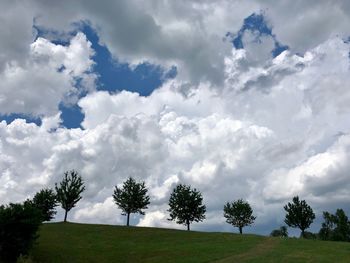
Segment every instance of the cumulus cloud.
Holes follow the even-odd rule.
[[[243,19],[252,14],[262,12],[274,33],[282,43],[287,45],[295,52],[303,53],[332,37],[337,36],[347,38],[350,34],[348,26],[349,18],[349,5],[346,0],[331,2],[326,0],[318,1],[296,1],[282,2],[277,4],[273,1],[265,1],[257,0],[248,2],[225,0],[213,1],[178,1],[174,2],[164,1],[124,1],[100,3],[93,1],[75,1],[73,5],[70,1],[62,1],[48,4],[44,1],[32,0],[36,25],[60,31],[68,31],[73,29],[78,21],[90,21],[91,25],[96,29],[102,43],[106,45],[115,57],[122,61],[136,64],[147,61],[165,66],[178,65],[179,78],[193,82],[206,80],[217,85],[222,84],[224,67],[223,58],[230,53],[230,42],[221,41],[227,32],[237,32],[242,25]],[[268,39],[264,40],[267,48],[271,44]],[[250,38],[248,33],[244,38]]]
[[[36,25],[60,31],[68,31],[77,26],[71,23],[87,19],[99,34],[101,43],[105,44],[116,58],[135,64],[146,60],[167,66],[175,64],[179,67],[179,77],[166,83],[147,97],[125,91],[113,94],[93,90],[96,76],[90,72],[93,64],[91,44],[81,32],[72,37],[68,46],[55,44],[46,38],[33,39],[27,16],[18,21],[19,27],[27,26],[18,48],[24,55],[21,61],[12,51],[0,56],[2,83],[0,87],[1,114],[17,112],[43,116],[41,127],[19,119],[9,124],[4,121],[0,122],[0,203],[20,201],[31,196],[42,187],[51,186],[61,180],[64,170],[77,169],[82,175],[87,186],[83,198],[69,217],[74,221],[119,224],[125,221],[111,198],[115,185],[120,185],[129,175],[146,181],[152,199],[146,216],[134,218],[135,223],[141,226],[176,227],[167,220],[167,202],[172,188],[179,182],[190,184],[202,192],[208,212],[206,222],[194,225],[195,229],[229,230],[222,217],[223,203],[239,198],[247,199],[252,205],[257,217],[255,229],[262,233],[268,233],[283,221],[283,205],[297,194],[307,199],[319,215],[322,210],[337,206],[347,209],[344,205],[350,201],[348,167],[347,161],[350,155],[349,123],[348,118],[350,109],[349,44],[343,41],[348,29],[341,24],[337,27],[325,26],[323,30],[315,31],[318,18],[311,11],[317,2],[294,1],[284,5],[269,1],[255,1],[253,5],[224,0],[214,5],[212,1],[170,2],[148,1],[138,5],[132,1],[96,5],[93,1],[75,1],[68,12],[64,1],[48,6],[45,1],[34,1],[29,13],[34,15]],[[271,58],[272,38],[265,35],[258,44],[253,31],[243,35],[245,49],[237,50],[221,39],[227,31],[235,32],[240,28],[243,18],[262,9],[279,40],[292,47],[275,58]],[[81,129],[68,129],[61,126],[57,104],[75,100],[81,89],[90,90],[89,94],[77,101],[85,116]],[[345,1],[336,1],[331,7],[328,0],[318,5],[330,7],[327,11],[317,10],[325,22],[329,17],[331,26],[339,19],[348,20]],[[296,11],[300,18],[290,23]],[[282,21],[287,9],[290,14]],[[19,13],[24,11],[18,7],[14,7]],[[332,37],[337,31],[341,37]]]
[[[111,198],[114,186],[122,183],[129,175],[146,181],[152,200],[147,216],[134,218],[139,225],[174,227],[174,223],[167,222],[167,202],[172,188],[179,182],[190,184],[202,191],[208,210],[208,221],[197,229],[227,229],[221,217],[223,204],[230,199],[245,198],[251,203],[258,217],[256,223],[258,229],[270,224],[281,224],[283,219],[283,205],[295,194],[305,198],[320,212],[335,200],[349,200],[347,166],[346,161],[349,157],[349,124],[345,120],[349,113],[346,102],[350,91],[344,83],[348,83],[348,59],[349,45],[337,38],[328,41],[307,52],[304,57],[294,55],[287,51],[269,62],[252,66],[247,70],[236,65],[250,62],[244,50],[233,50],[226,63],[226,83],[222,94],[203,84],[200,88],[192,89],[191,96],[185,97],[178,93],[176,86],[181,85],[177,80],[170,81],[147,97],[124,91],[113,95],[102,91],[92,93],[80,100],[79,105],[85,114],[83,125],[86,130],[58,128],[59,120],[57,116],[44,121],[41,127],[18,120],[10,124],[1,123],[2,182],[1,201],[20,200],[31,195],[41,187],[59,181],[64,171],[74,168],[82,173],[87,187],[80,205],[73,212],[72,219],[84,222],[121,223],[123,219]],[[267,91],[262,91],[259,85],[253,85],[243,93],[240,86],[250,81],[259,82],[258,74],[263,74],[272,81]],[[20,185],[24,178],[29,184]],[[328,83],[333,83],[331,90]]]
[[[330,2],[326,0],[318,1],[292,1],[279,3],[257,0],[248,2],[225,0],[213,1],[179,1],[175,3],[167,1],[125,1],[98,3],[94,1],[62,1],[55,3],[38,0],[32,0],[24,5],[10,1],[4,1],[2,10],[11,10],[1,13],[6,29],[2,31],[2,42],[5,52],[0,55],[0,61],[3,65],[12,60],[17,60],[28,55],[28,47],[33,37],[33,21],[36,26],[47,30],[47,37],[60,38],[66,33],[77,29],[80,22],[85,21],[95,28],[100,38],[100,42],[108,47],[115,58],[133,65],[147,61],[168,67],[174,65],[178,67],[179,78],[193,83],[203,81],[208,81],[215,85],[221,85],[224,80],[224,65],[223,60],[230,52],[231,43],[222,40],[227,32],[237,32],[242,25],[243,19],[252,14],[262,12],[274,33],[282,43],[287,45],[295,52],[303,53],[332,37],[338,36],[346,39],[350,34],[348,26],[349,22],[349,4],[344,0]],[[272,44],[268,38],[263,41],[267,49]],[[19,32],[15,37],[11,36],[11,32]],[[251,38],[248,31],[244,40]],[[11,20],[16,16],[16,21]]]
[[[91,48],[91,44],[82,33],[78,33],[75,37],[72,38],[68,46],[57,45],[43,38],[39,38],[30,45],[30,51],[28,59],[21,63],[14,61],[8,63],[0,74],[2,81],[0,85],[0,114],[21,113],[34,116],[50,116],[57,113],[59,103],[64,102],[68,103],[77,100],[78,95],[82,92],[94,89],[96,76],[91,70],[94,62],[91,58],[94,53]]]

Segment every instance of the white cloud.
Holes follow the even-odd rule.
[[[77,26],[73,23],[88,20],[97,30],[101,43],[105,44],[117,59],[135,64],[146,61],[167,66],[178,65],[179,78],[193,82],[207,80],[215,84],[222,84],[224,67],[223,58],[230,53],[231,44],[222,40],[227,32],[236,32],[240,29],[243,19],[254,13],[263,12],[277,37],[283,44],[287,44],[294,52],[303,53],[332,37],[338,36],[346,39],[350,34],[348,26],[349,22],[349,5],[346,0],[333,2],[325,0],[317,1],[285,1],[277,4],[273,1],[264,1],[258,0],[247,2],[227,0],[209,1],[156,1],[124,1],[100,3],[93,1],[62,1],[48,4],[38,0],[33,0],[31,12],[36,18],[36,24],[59,32],[71,30]],[[266,47],[271,46],[270,40],[265,40]],[[26,28],[29,33],[32,28]]]
[[[91,48],[91,44],[82,33],[79,33],[71,39],[70,45],[66,46],[56,45],[43,38],[39,38],[31,44],[29,58],[24,62],[20,64],[16,61],[6,65],[4,71],[0,74],[2,81],[0,84],[0,114],[21,113],[34,116],[50,116],[57,113],[59,103],[63,101],[67,103],[77,99],[77,95],[84,90],[93,90],[95,75],[90,73],[93,63],[91,57],[94,53]],[[80,79],[80,84],[77,83]]]
[[[45,116],[40,127],[18,119],[10,124],[0,122],[0,203],[19,201],[31,196],[42,187],[52,186],[61,179],[64,171],[77,168],[87,184],[82,200],[69,216],[74,221],[119,224],[125,221],[111,198],[114,186],[122,183],[129,175],[146,181],[151,197],[151,204],[144,217],[134,217],[136,224],[143,226],[175,227],[174,223],[167,221],[167,204],[169,195],[176,182],[191,184],[202,192],[208,211],[207,221],[194,225],[195,229],[229,230],[221,216],[224,202],[239,198],[248,199],[257,214],[256,229],[265,234],[283,221],[283,206],[293,195],[300,194],[319,212],[328,208],[340,207],[349,201],[348,159],[350,155],[349,136],[350,125],[348,118],[350,109],[349,44],[341,40],[348,30],[342,24],[338,27],[326,26],[323,30],[315,31],[317,17],[310,11],[316,2],[295,1],[287,5],[273,4],[269,1],[258,1],[252,6],[236,1],[222,1],[216,5],[209,1],[144,2],[138,6],[132,1],[103,5],[87,1],[83,6],[77,0],[68,11],[64,3],[56,3],[49,9],[44,2],[35,1],[32,13],[37,15],[37,23],[58,30],[67,30],[72,22],[87,18],[97,27],[102,42],[120,59],[134,63],[146,60],[164,65],[178,64],[180,77],[165,83],[148,97],[125,91],[114,94],[103,92],[91,92],[77,103],[86,115],[82,125],[85,130],[61,128],[57,104],[78,92],[75,78],[83,78],[87,89],[93,89],[94,75],[89,72],[93,64],[91,45],[81,32],[72,38],[68,46],[57,45],[42,37],[31,43],[28,31],[21,37],[20,54],[25,54],[22,62],[12,50],[0,57],[2,65],[0,91],[1,113],[19,112]],[[229,43],[221,41],[226,31],[237,31],[244,17],[267,7],[265,12],[279,40],[293,48],[272,59],[269,55],[272,44],[270,37],[265,37],[260,45],[251,40],[255,36],[248,32],[244,37],[245,50],[232,50]],[[316,10],[333,26],[338,19],[348,20],[342,1],[337,1],[328,11]],[[280,22],[289,7],[291,11],[285,23]],[[288,22],[294,17],[292,11],[299,11],[297,22]],[[341,37],[329,38],[337,31],[341,32]],[[295,50],[302,51],[303,56],[293,54]],[[329,7],[328,0],[319,5]],[[20,26],[28,26],[28,22],[20,22]],[[217,89],[212,89],[212,83],[217,83]],[[294,34],[302,29],[304,34]]]
[[[5,52],[0,57],[0,64],[4,65],[14,60],[18,61],[23,57],[28,57],[28,49],[33,37],[32,20],[38,26],[56,31],[56,38],[62,37],[66,33],[77,28],[77,22],[88,21],[97,30],[101,43],[105,44],[117,59],[134,64],[145,62],[155,63],[168,67],[172,65],[178,65],[178,78],[195,83],[206,80],[217,85],[221,85],[224,79],[224,67],[223,59],[230,53],[231,43],[222,40],[227,32],[236,32],[240,29],[243,19],[253,13],[263,12],[278,39],[289,46],[293,52],[303,53],[332,37],[348,38],[350,32],[348,27],[349,21],[349,5],[346,0],[333,2],[325,0],[317,1],[285,1],[277,4],[273,1],[264,1],[258,0],[247,2],[227,0],[209,1],[178,1],[174,2],[166,1],[125,1],[98,3],[94,1],[61,1],[57,3],[48,3],[38,0],[31,0],[26,6],[8,1],[4,1],[2,10],[11,10],[2,14],[4,27],[2,41]],[[264,39],[266,49],[272,45],[271,40]],[[55,38],[55,34],[50,31],[46,36]],[[12,25],[15,30],[11,30],[7,25]],[[14,38],[11,32],[18,32]],[[248,31],[245,36],[249,35]]]

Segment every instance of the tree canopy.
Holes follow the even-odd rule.
[[[71,170],[64,173],[64,177],[59,186],[56,184],[55,186],[57,198],[57,200],[61,205],[61,207],[65,210],[65,214],[64,221],[65,223],[67,220],[67,215],[69,211],[73,208],[74,208],[78,201],[80,201],[82,197],[81,194],[85,189],[84,183],[81,176],[75,170]]]
[[[286,210],[285,222],[288,226],[296,228],[299,228],[301,231],[301,236],[304,237],[305,229],[309,228],[315,218],[315,215],[311,207],[307,204],[305,200],[299,200],[299,196],[295,196],[294,198],[293,196],[292,202],[288,202],[288,204],[284,206],[285,212]]]
[[[41,211],[42,215],[42,220],[45,221],[50,221],[55,216],[56,212],[55,208],[57,205],[57,200],[56,195],[53,190],[54,189],[50,189],[46,188],[48,189],[43,189],[36,193],[33,199],[33,204]]]
[[[150,203],[150,199],[147,194],[148,190],[145,186],[145,182],[137,182],[130,176],[123,184],[122,188],[115,187],[113,198],[115,202],[122,211],[122,214],[127,216],[127,226],[129,226],[130,214],[133,213],[138,213],[143,215],[145,214],[143,210],[149,208],[147,207]]]
[[[170,212],[170,216],[169,220],[175,220],[179,224],[183,224],[187,226],[187,230],[190,230],[190,225],[193,221],[197,222],[202,221],[205,219],[206,206],[202,204],[203,198],[200,192],[195,189],[191,189],[190,185],[179,184],[174,188],[169,200],[169,207],[168,211]]]
[[[243,227],[248,226],[252,224],[256,218],[256,217],[252,215],[253,211],[249,203],[241,199],[240,199],[233,202],[227,202],[225,206],[224,207],[224,217],[226,218],[226,222],[234,226],[239,228],[239,231],[241,235]]]
[[[343,241],[350,241],[350,223],[348,218],[343,209],[337,209],[335,214],[332,214],[328,212],[323,212],[323,215],[324,221],[320,230],[319,233],[320,238],[324,240]]]

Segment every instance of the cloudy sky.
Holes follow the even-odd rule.
[[[145,216],[132,217],[131,224],[142,226],[185,228],[168,221],[167,205],[170,192],[177,183],[188,183],[202,192],[207,209],[206,221],[192,225],[193,230],[218,231],[234,231],[223,219],[223,204],[242,197],[251,203],[258,220],[247,231],[266,235],[284,223],[283,205],[297,194],[314,208],[317,218],[311,230],[318,231],[323,211],[343,208],[350,214],[350,72],[349,68],[350,28],[350,5],[348,0],[309,0],[261,1],[257,0],[177,1],[155,0],[96,1],[92,0],[62,1],[29,0],[25,1],[2,0],[0,7],[0,203],[18,202],[30,197],[43,187],[52,187],[61,180],[64,170],[77,169],[85,180],[86,188],[81,201],[68,215],[70,221],[91,223],[124,224],[125,218],[112,200],[113,188],[130,176],[146,182],[152,200]],[[62,209],[58,208],[57,220],[62,220]]]

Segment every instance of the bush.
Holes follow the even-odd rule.
[[[314,233],[307,231],[305,231],[303,237],[302,235],[299,237],[302,237],[306,239],[312,239],[314,240],[318,238],[318,235]]]
[[[32,257],[20,255],[17,260],[16,263],[34,263],[34,261],[30,258]]]
[[[287,228],[286,226],[282,226],[278,229],[276,229],[271,232],[270,236],[275,237],[288,237],[288,233]]]
[[[18,257],[21,255],[26,255],[37,237],[37,231],[41,223],[41,212],[33,205],[31,201],[27,201],[22,204],[14,204],[12,203],[6,206],[0,206],[0,262],[15,262]]]

